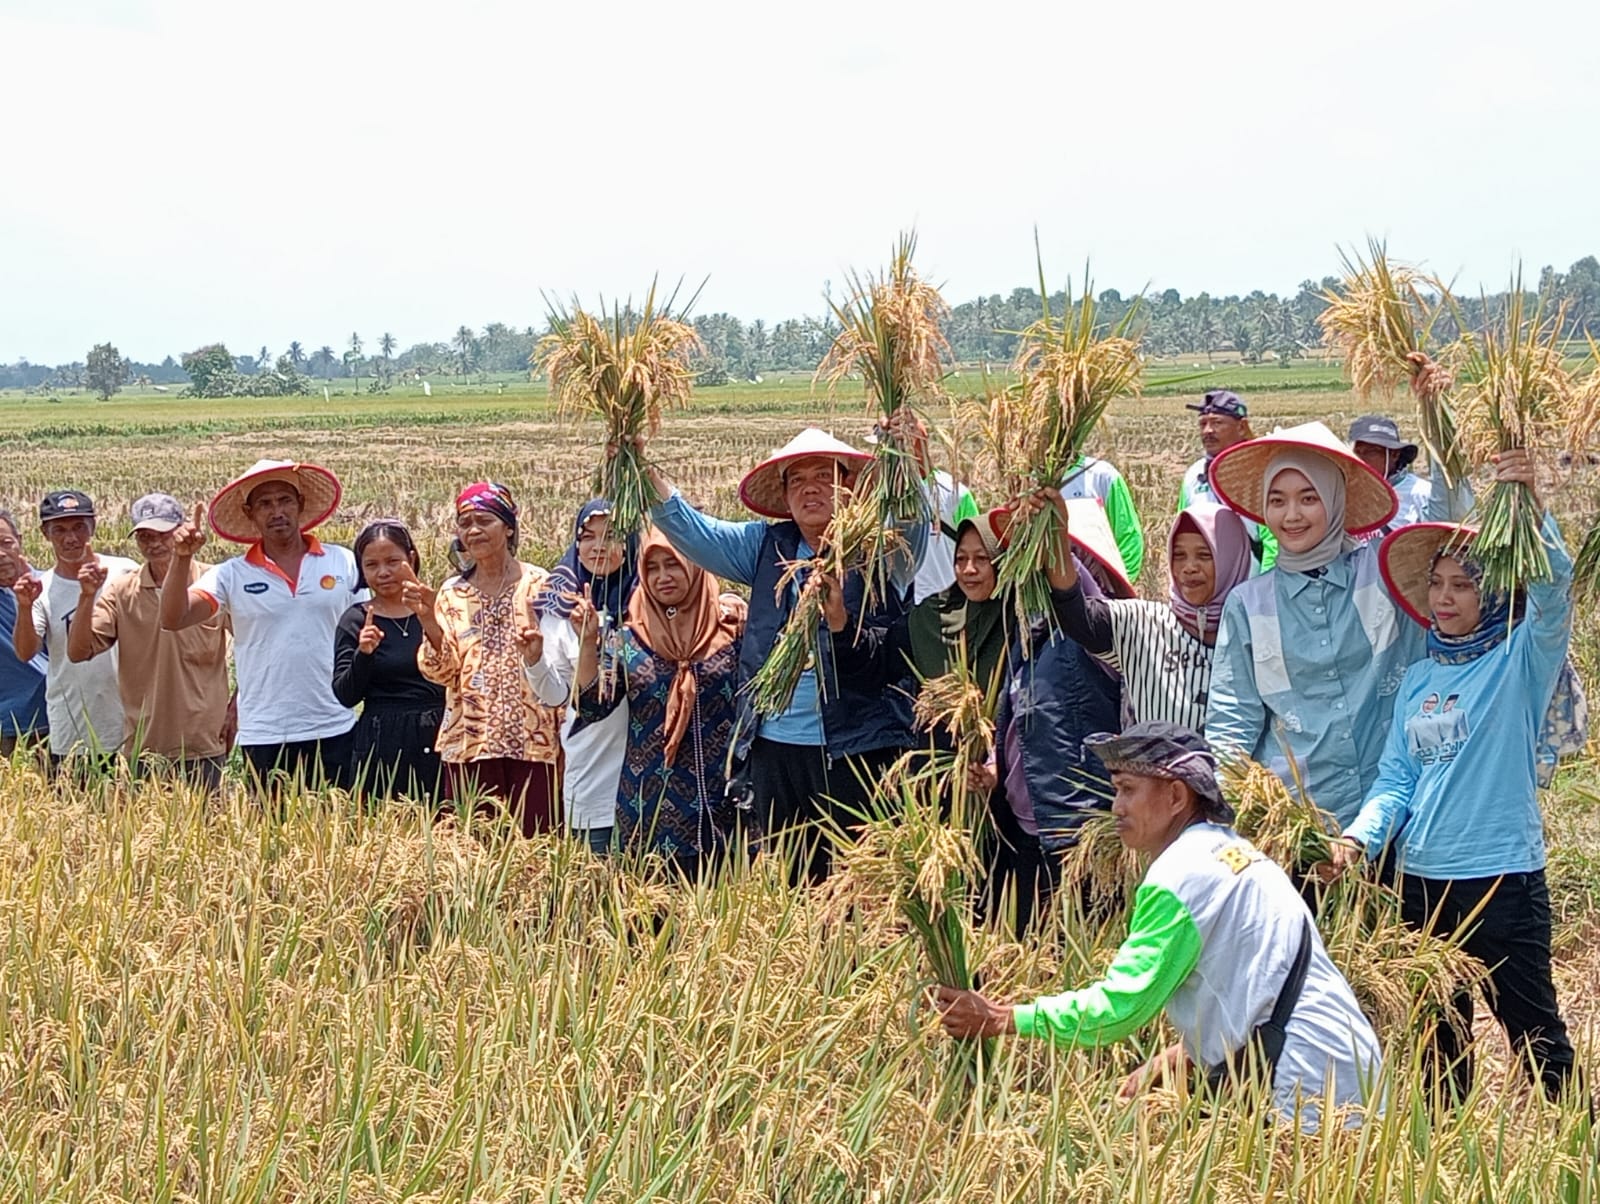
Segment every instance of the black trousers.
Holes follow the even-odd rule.
[[[1462,947],[1488,967],[1486,994],[1491,1011],[1504,1028],[1518,1062],[1553,1098],[1574,1070],[1574,1052],[1558,1008],[1551,970],[1551,925],[1547,882],[1543,870],[1491,878],[1439,880],[1400,874],[1403,919],[1414,928],[1431,924],[1434,933],[1443,936],[1467,928]],[[1454,1015],[1439,1023],[1433,1048],[1427,1052],[1434,1082],[1446,1075],[1457,1099],[1463,1099],[1473,1080],[1471,1052],[1463,1052],[1471,1034],[1473,1003],[1470,991],[1462,990],[1453,998]]]
[[[1011,918],[1013,932],[1019,940],[1047,915],[1060,883],[1062,869],[1061,858],[1043,848],[1037,835],[1026,832],[1017,821],[1000,787],[989,801],[993,831],[988,840],[989,846],[985,851],[985,876],[977,901],[978,919],[999,922]]]
[[[871,793],[883,772],[904,750],[890,748],[830,760],[822,747],[789,745],[756,738],[748,758],[752,804],[768,848],[781,847],[791,859],[791,881],[818,883],[830,876],[832,862],[832,831],[855,829],[867,816]]]
[[[274,773],[290,779],[300,779],[311,789],[327,786],[348,788],[352,764],[353,733],[348,732],[337,736],[314,740],[262,745],[243,745],[241,749],[253,785],[264,793],[275,794]]]

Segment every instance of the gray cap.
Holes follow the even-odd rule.
[[[1402,440],[1395,420],[1386,416],[1373,414],[1359,417],[1350,425],[1347,441],[1351,444],[1367,443],[1400,453],[1395,464],[1395,471],[1404,468],[1416,459],[1419,449],[1417,445]]]
[[[158,492],[144,495],[131,504],[131,517],[134,531],[146,530],[161,533],[171,532],[186,521],[186,516],[180,503],[170,495]]]

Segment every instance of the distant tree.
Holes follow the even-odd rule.
[[[225,345],[219,343],[205,346],[181,357],[182,367],[190,379],[192,392],[198,397],[230,396],[231,389],[224,389],[223,385],[238,375],[235,362]]]
[[[392,358],[397,346],[397,341],[391,333],[385,332],[380,338],[379,349],[382,356],[386,361]]]
[[[306,354],[301,344],[296,340],[289,344],[287,355],[291,363],[297,370],[301,369],[306,365],[307,359]]]
[[[465,375],[470,371],[478,356],[479,345],[473,331],[470,327],[464,325],[458,328],[452,345],[458,360],[458,371],[460,375]]]
[[[273,363],[271,355],[267,346],[263,345],[260,349],[256,359],[259,371],[264,372],[269,371],[269,365]]]
[[[102,400],[107,400],[120,389],[129,376],[129,364],[112,344],[95,345],[88,353],[86,359],[86,383],[98,393]]]
[[[312,355],[310,363],[313,370],[321,370],[324,380],[331,380],[334,367],[340,362],[330,345],[324,345]]]

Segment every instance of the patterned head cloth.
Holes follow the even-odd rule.
[[[1216,758],[1203,736],[1190,729],[1169,722],[1151,721],[1130,725],[1122,734],[1100,733],[1086,737],[1083,744],[1098,757],[1108,770],[1181,781],[1190,786],[1199,798],[1207,818],[1220,823],[1232,822],[1233,810],[1224,800],[1216,775]]]
[[[517,525],[517,507],[510,491],[505,485],[486,481],[468,485],[456,498],[456,515],[476,510],[485,511],[494,515],[515,532]]]

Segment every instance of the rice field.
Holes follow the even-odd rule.
[[[1420,1097],[1406,1020],[1385,1027],[1394,1074],[1384,1118],[1315,1138],[1269,1123],[1258,1100],[1219,1104],[1170,1088],[1129,1107],[1115,1099],[1123,1074],[1169,1039],[1157,1025],[1132,1044],[1092,1053],[1005,1041],[964,1108],[939,1108],[953,1053],[921,999],[929,976],[899,914],[882,899],[793,890],[769,864],[741,868],[697,890],[667,888],[641,866],[603,866],[563,840],[524,841],[499,828],[436,824],[404,804],[369,815],[341,797],[296,797],[270,817],[237,797],[215,805],[171,788],[51,790],[26,766],[0,771],[0,1200],[721,1201],[1600,1200],[1595,1134],[1583,1107],[1549,1105],[1527,1091],[1481,1006],[1479,1087],[1463,1109],[1432,1117]],[[441,577],[455,490],[484,475],[509,483],[524,508],[524,556],[548,564],[559,551],[596,459],[595,430],[556,420],[542,392],[465,397],[223,403],[204,415],[173,399],[87,404],[0,400],[0,502],[17,512],[36,563],[46,560],[31,514],[42,491],[71,484],[102,503],[101,550],[129,554],[127,503],[152,488],[195,501],[262,455],[313,459],[342,477],[346,500],[325,534],[347,541],[366,518],[394,513],[418,530],[427,573]],[[666,417],[654,452],[688,495],[720,514],[739,516],[735,488],[742,471],[808,419],[857,441],[870,425],[854,396],[831,403],[801,382],[737,400],[719,390]],[[1583,1060],[1600,1058],[1600,765],[1576,766],[1547,798],[1559,995]],[[1100,450],[1124,469],[1152,536],[1145,590],[1164,582],[1161,547],[1181,468],[1200,452],[1183,396],[1116,404]],[[1082,982],[1104,964],[1122,934],[1116,923],[1073,925],[1017,944],[980,931],[968,951],[988,992],[1015,999]],[[1319,415],[1341,430],[1356,403],[1350,393],[1328,389],[1252,395],[1255,430]],[[1362,989],[1377,993],[1405,979],[1377,945],[1340,937],[1332,949]],[[1578,640],[1593,683],[1596,623],[1583,615]],[[1576,480],[1563,489],[1564,506],[1586,510],[1591,486]]]

